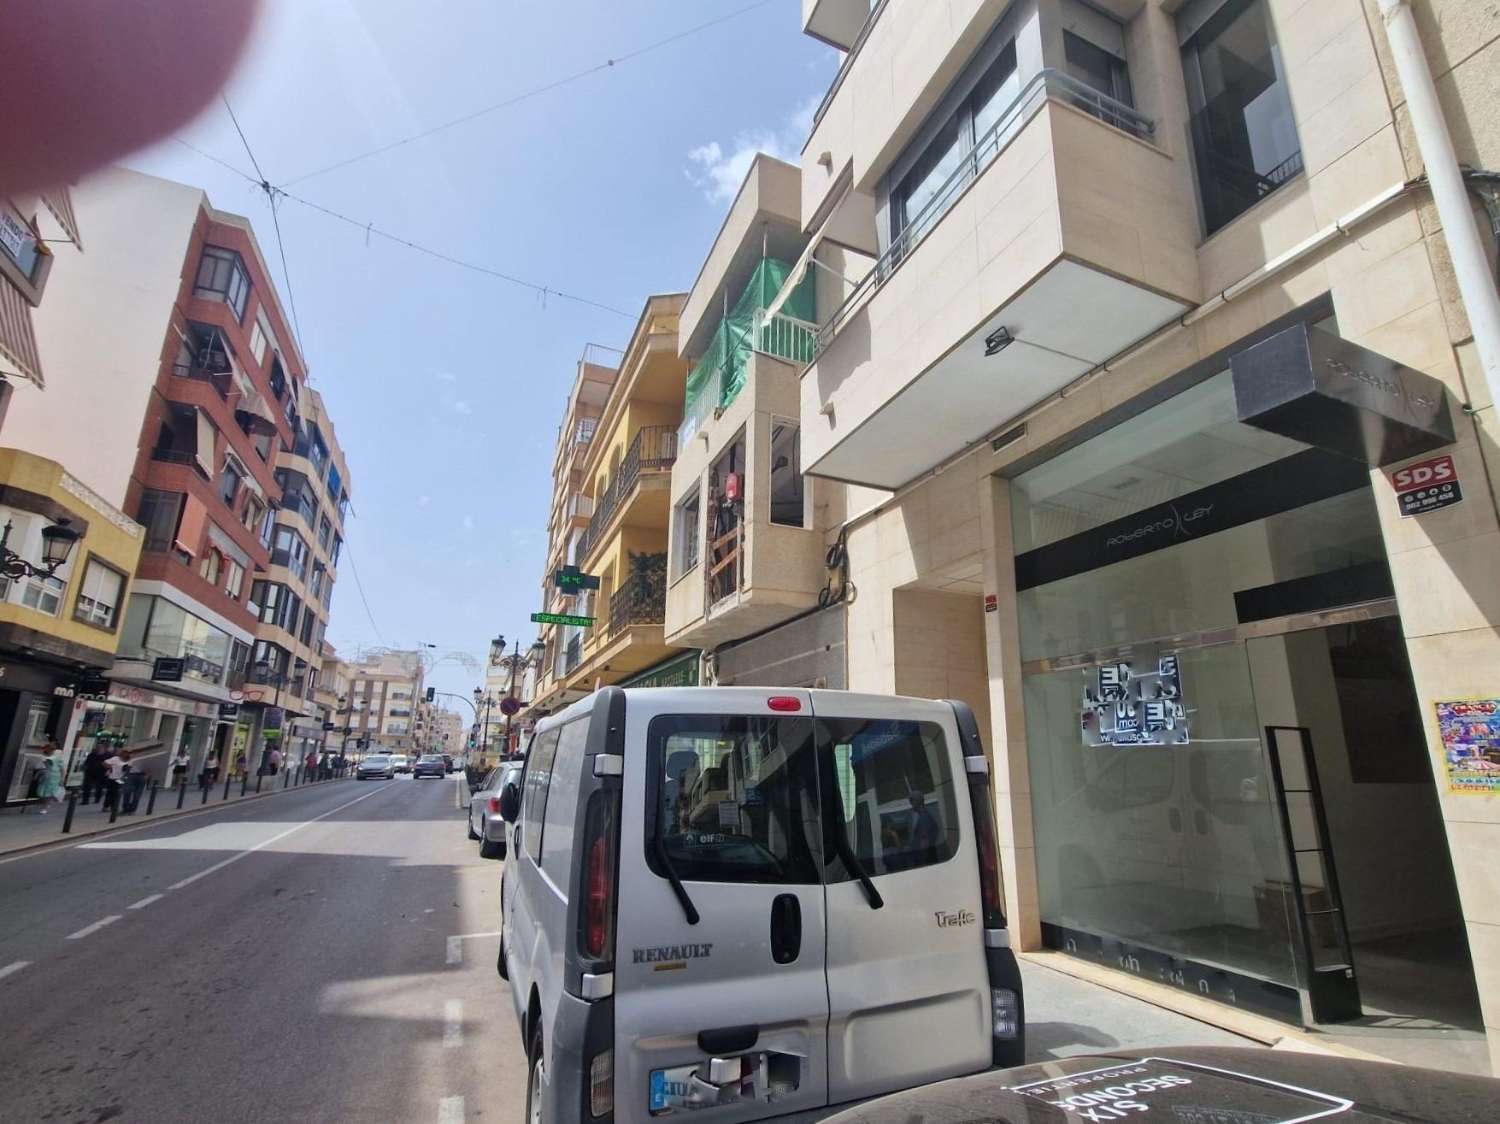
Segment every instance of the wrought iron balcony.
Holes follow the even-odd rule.
[[[626,584],[611,596],[609,611],[608,636],[611,640],[628,628],[639,625],[663,625],[665,617],[666,585],[666,553],[656,554],[630,554],[631,570]]]
[[[628,449],[613,480],[607,486],[602,496],[595,498],[595,511],[579,541],[578,556],[580,560],[601,540],[621,506],[629,497],[643,471],[669,470],[676,460],[678,443],[676,430],[668,426],[651,426],[640,429]]]

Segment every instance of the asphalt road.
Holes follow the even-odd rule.
[[[458,780],[332,782],[0,863],[0,1120],[22,1122],[383,1121],[518,1121],[523,1117],[525,1062],[508,991],[495,973],[501,863],[479,859],[455,800]]]

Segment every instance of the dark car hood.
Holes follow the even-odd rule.
[[[1420,1121],[1435,1124],[1487,1124],[1500,1118],[1500,1081],[1433,1070],[1302,1053],[1246,1049],[1186,1048],[1081,1056],[941,1082],[876,1100],[830,1117],[824,1124],[1109,1124],[1288,1124],[1326,1120],[1336,1124],[1364,1124]]]

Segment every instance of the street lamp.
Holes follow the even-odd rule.
[[[487,695],[481,687],[476,687],[473,693],[476,716],[476,723],[480,720],[482,706],[482,739],[479,747],[482,756],[487,754],[488,748],[488,724],[491,708],[495,700],[493,695]]]
[[[0,573],[8,578],[39,577],[50,578],[66,563],[74,545],[81,538],[80,533],[72,528],[70,519],[63,518],[43,529],[41,535],[43,542],[43,555],[41,567],[29,562],[8,548],[8,540],[13,528],[12,522],[8,519],[0,535]]]

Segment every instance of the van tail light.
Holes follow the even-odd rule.
[[[489,813],[497,816],[501,814],[500,803],[500,799],[499,795],[489,796],[487,803]]]
[[[583,904],[580,921],[580,951],[585,957],[595,960],[609,960],[613,958],[617,887],[616,843],[618,822],[618,791],[605,790],[594,793],[590,799],[585,819],[584,843]]]
[[[800,699],[794,696],[773,696],[768,699],[768,706],[770,710],[780,712],[800,712],[802,704]]]
[[[986,775],[982,773],[969,773],[969,785],[978,853],[983,924],[985,929],[1001,929],[1006,927],[1002,894],[994,816]]]

